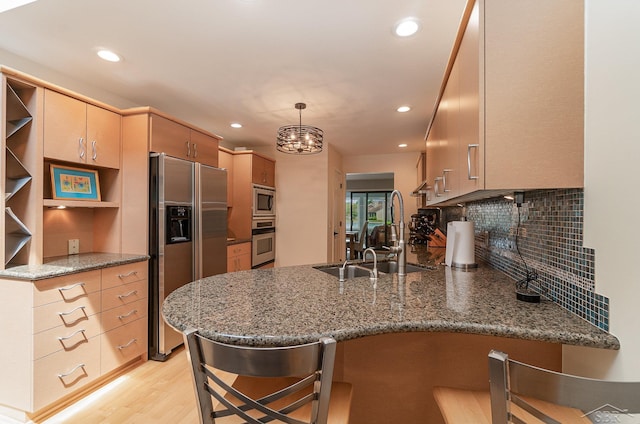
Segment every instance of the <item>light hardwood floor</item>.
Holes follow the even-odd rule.
[[[166,424],[195,424],[199,423],[194,391],[185,350],[181,348],[174,352],[166,362],[148,361],[136,367],[96,392],[99,396],[91,395],[48,419],[40,423],[45,424]]]

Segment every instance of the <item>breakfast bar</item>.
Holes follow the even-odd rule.
[[[616,337],[590,324],[549,301],[533,304],[516,301],[513,280],[501,272],[484,265],[473,271],[461,271],[434,264],[420,272],[412,272],[401,278],[396,274],[386,274],[373,281],[367,276],[347,279],[343,282],[322,270],[330,265],[297,266],[229,273],[195,281],[173,292],[164,302],[163,313],[166,321],[180,332],[192,326],[209,338],[226,343],[259,346],[284,346],[314,341],[323,336],[331,336],[339,342],[334,377],[353,383],[352,423],[401,422],[442,422],[431,393],[433,386],[451,386],[469,389],[484,389],[488,388],[487,353],[492,349],[500,349],[521,360],[552,369],[561,370],[563,344],[618,350],[620,346]]]

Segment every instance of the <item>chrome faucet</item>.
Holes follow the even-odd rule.
[[[394,197],[397,197],[400,208],[400,216],[398,224],[399,230],[396,234],[395,224],[392,224],[391,231],[391,240],[394,246],[386,247],[391,253],[396,255],[398,266],[398,276],[406,276],[406,246],[404,230],[404,207],[402,195],[398,190],[394,190],[391,195],[391,205],[393,206]],[[394,222],[393,209],[392,210],[392,223]]]
[[[339,282],[344,282],[345,280],[344,275],[345,277],[345,272],[346,266],[351,262],[349,261],[351,260],[347,259],[339,270]]]
[[[373,258],[373,261],[374,265],[372,270],[370,270],[370,279],[374,280],[378,278],[377,261],[377,256],[373,248],[369,247],[369,248],[365,249],[363,253],[363,261],[366,261],[366,257],[368,252],[372,254]]]

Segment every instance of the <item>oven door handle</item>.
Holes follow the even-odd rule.
[[[275,228],[271,227],[267,228],[252,229],[252,235],[266,234],[269,233],[275,233]]]

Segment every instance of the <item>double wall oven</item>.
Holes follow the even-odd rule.
[[[253,185],[253,209],[252,232],[252,268],[259,268],[274,262],[275,258],[275,189],[269,187]]]

